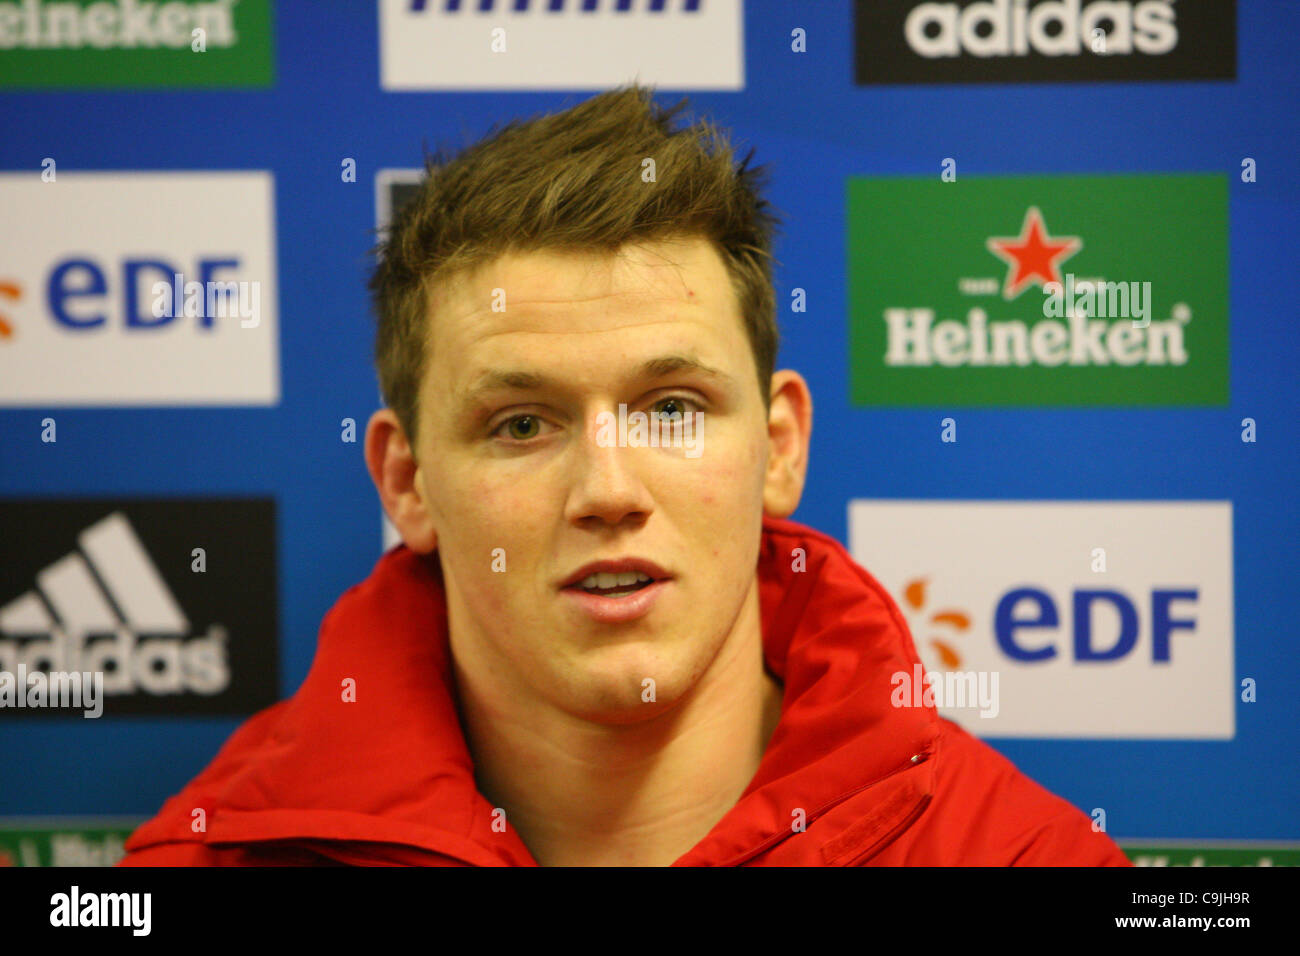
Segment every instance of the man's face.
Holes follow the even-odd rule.
[[[729,635],[755,578],[769,449],[767,419],[752,352],[722,259],[705,239],[626,246],[617,256],[545,252],[505,256],[441,289],[432,304],[429,363],[421,391],[416,487],[431,517],[446,585],[454,652],[474,657],[507,693],[533,695],[583,719],[622,723],[647,718],[682,697],[708,668]],[[703,411],[703,428],[674,447],[618,444],[618,429],[608,426],[622,403],[628,415]],[[591,562],[640,558],[663,570],[655,583],[628,597],[594,596],[568,581]],[[647,362],[682,358],[714,372],[691,367],[647,369]],[[657,705],[642,702],[645,679],[654,679]]]

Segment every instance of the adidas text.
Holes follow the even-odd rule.
[[[1105,55],[1145,54],[1158,56],[1173,51],[1179,42],[1172,0],[1095,0],[1083,7],[1080,0],[1046,0],[1031,6],[1029,0],[983,0],[961,7],[956,3],[929,2],[920,4],[909,13],[903,27],[906,40],[913,52],[928,58],[958,57],[963,53],[978,57],[1026,56],[1032,53],[1052,57],[1094,54],[1093,40],[1101,30],[1105,37]]]

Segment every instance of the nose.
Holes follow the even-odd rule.
[[[574,476],[566,504],[566,519],[578,525],[618,525],[625,522],[643,523],[654,510],[653,499],[637,468],[638,463],[647,460],[643,449],[618,446],[617,440],[611,441],[608,428],[603,432],[594,420],[587,428],[573,459]]]

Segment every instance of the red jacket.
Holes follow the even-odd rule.
[[[785,686],[781,718],[755,776],[735,806],[676,865],[1128,865],[1125,855],[1083,812],[1028,779],[996,751],[927,707],[893,707],[891,675],[919,663],[909,632],[889,594],[834,539],[797,523],[767,519],[758,567],[766,665]],[[538,865],[513,827],[493,832],[493,808],[476,788],[471,761],[453,702],[442,575],[436,555],[422,557],[401,546],[382,555],[368,579],[347,591],[324,619],[314,664],[297,694],[251,717],[235,732],[208,767],[127,840],[123,865],[396,864],[435,865]],[[356,679],[355,702],[343,702],[344,679]],[[805,549],[806,568],[792,570],[795,548]]]

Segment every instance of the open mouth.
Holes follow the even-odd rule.
[[[562,591],[573,612],[601,625],[621,625],[636,621],[649,615],[673,584],[675,577],[648,560],[634,559],[612,559],[598,564],[594,563],[583,570],[594,568],[585,577],[571,578]]]
[[[597,596],[612,597],[620,597],[640,591],[654,582],[652,578],[640,572],[622,572],[618,573],[598,572],[573,585],[572,589]]]

